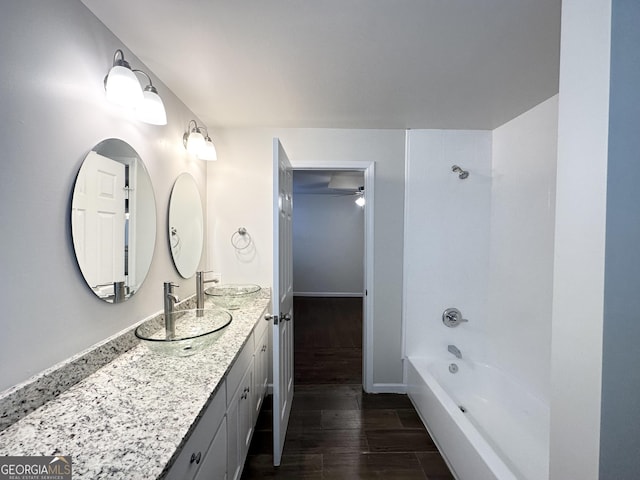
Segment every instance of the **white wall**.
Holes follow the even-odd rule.
[[[411,130],[408,134],[406,184],[404,270],[405,297],[404,301],[405,351],[406,356],[447,355],[447,344],[456,344],[465,358],[482,361],[485,355],[483,338],[487,322],[487,301],[488,293],[491,181],[491,131]],[[457,307],[470,322],[455,328],[447,328],[442,322],[442,312],[449,307]],[[454,163],[469,171],[469,178],[462,180],[450,170]]]
[[[373,370],[374,384],[397,384],[402,382],[401,345],[403,215],[404,195],[404,131],[396,130],[280,129],[219,129],[213,137],[220,159],[208,168],[208,224],[210,241],[208,255],[208,268],[220,271],[224,282],[245,281],[269,285],[272,281],[272,138],[278,136],[294,166],[297,162],[363,161],[376,161],[374,255],[375,295],[373,329]],[[250,255],[235,255],[229,240],[232,234],[240,225],[246,227],[253,238],[255,248]]]
[[[112,63],[114,51],[120,47],[133,66],[147,70],[79,0],[53,2],[4,2],[0,19],[0,56],[3,62],[3,72],[0,76],[0,108],[3,118],[0,136],[3,170],[0,176],[0,219],[3,235],[0,257],[3,300],[2,331],[0,338],[0,390],[10,387],[162,309],[162,281],[174,281],[183,286],[179,293],[185,297],[195,291],[194,282],[181,279],[171,262],[166,222],[168,202],[173,181],[181,171],[188,171],[193,175],[204,199],[206,188],[206,167],[203,162],[188,158],[182,145],[182,135],[192,114],[159,80],[152,78],[166,105],[169,122],[165,127],[147,125],[131,119],[119,108],[111,105],[105,99],[103,80]],[[110,136],[126,140],[139,154],[150,172],[157,204],[157,225],[156,246],[149,274],[140,291],[125,303],[114,305],[99,300],[86,285],[76,262],[70,232],[70,201],[76,175],[85,156],[95,144]]]
[[[607,173],[611,6],[611,0],[564,0],[562,11],[562,22],[559,109],[553,304],[552,319],[551,429],[550,438],[550,480],[578,479],[593,480],[599,478],[599,459],[603,325],[604,275]]]
[[[364,291],[364,209],[355,204],[355,197],[350,195],[339,195],[294,193],[293,238],[293,274],[294,294],[299,295],[338,296],[362,296]]]
[[[544,400],[549,402],[551,345],[551,311],[553,284],[553,252],[555,217],[555,178],[556,174],[558,97],[554,96],[493,131],[492,140],[493,151],[492,166],[490,261],[490,276],[487,327],[488,357],[492,364],[511,374]]]

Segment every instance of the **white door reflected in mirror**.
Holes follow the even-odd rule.
[[[202,204],[197,185],[193,177],[187,173],[182,173],[177,179],[172,190],[169,209],[169,238],[172,257],[177,270],[183,278],[189,278],[194,275],[200,262],[204,240],[204,221]]]
[[[124,141],[112,138],[102,141],[88,153],[79,171],[74,188],[71,212],[71,225],[74,248],[79,267],[88,285],[99,298],[111,303],[123,302],[137,291],[147,275],[153,255],[156,232],[156,213],[155,198],[149,174],[136,151]]]

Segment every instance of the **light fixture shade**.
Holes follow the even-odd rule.
[[[138,119],[146,123],[157,125],[167,125],[167,120],[166,111],[163,103],[155,88],[151,86],[147,86],[143,93],[143,101],[137,106],[136,111]]]
[[[215,147],[213,143],[209,137],[207,137],[204,144],[203,148],[198,152],[198,158],[202,160],[209,161],[217,161],[217,153]]]
[[[133,71],[128,67],[120,65],[114,65],[109,72],[105,84],[106,96],[109,101],[118,105],[130,107],[136,106],[143,101],[143,92],[140,84]]]
[[[358,196],[358,197],[355,201],[355,202],[358,206],[362,207],[365,205],[365,201],[364,196]]]
[[[197,131],[191,131],[188,137],[186,147],[188,152],[192,154],[197,155],[201,152],[205,145],[205,140],[202,134]]]

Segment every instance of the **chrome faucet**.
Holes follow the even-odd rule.
[[[462,313],[456,308],[448,308],[443,311],[442,320],[445,326],[452,328],[459,326],[462,322],[468,322],[468,320],[463,318]]]
[[[216,278],[209,280],[204,280],[204,275],[207,273],[211,273],[211,271],[204,272],[199,270],[196,274],[196,316],[200,317],[203,316],[204,300],[204,285],[207,283],[217,283],[220,281]]]
[[[460,350],[454,345],[448,345],[448,351],[453,354],[456,358],[461,359],[462,359],[462,355]]]
[[[164,282],[164,313],[165,321],[166,339],[173,339],[175,336],[175,304],[181,300],[173,293],[173,287],[178,287],[171,282]]]

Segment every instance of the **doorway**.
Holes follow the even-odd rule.
[[[302,206],[306,212],[325,208],[332,209],[336,216],[327,224],[327,215],[331,216],[331,211],[322,212],[317,225],[310,225],[307,230],[311,247],[314,242],[327,243],[321,249],[325,251],[316,256],[316,267],[308,259],[302,260],[295,255],[296,243],[294,234],[294,318],[298,319],[295,332],[296,384],[315,383],[337,383],[360,384],[365,391],[371,391],[373,382],[371,354],[372,339],[373,285],[373,195],[374,162],[327,162],[311,164],[294,163],[294,192],[294,232],[296,228],[296,213],[300,214]],[[296,276],[296,265],[301,263],[306,277]],[[322,228],[332,228],[334,238],[322,234]],[[322,197],[329,206],[322,207]],[[315,222],[310,216],[307,221]],[[309,255],[314,256],[313,248]],[[342,212],[336,213],[338,207]]]

